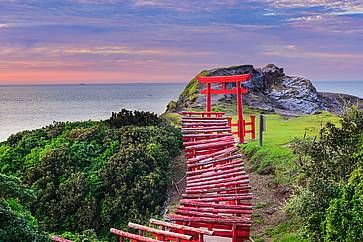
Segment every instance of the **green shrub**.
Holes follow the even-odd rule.
[[[109,227],[126,228],[128,219],[137,222],[145,222],[153,215],[160,213],[162,206],[166,199],[166,192],[169,181],[168,176],[170,159],[180,154],[181,144],[181,135],[180,130],[170,125],[153,113],[122,110],[121,113],[115,114],[107,121],[96,121],[56,123],[38,130],[24,132],[11,136],[6,142],[0,143],[0,157],[1,171],[9,175],[15,175],[19,177],[24,185],[31,187],[35,194],[29,205],[24,207],[36,220],[39,231],[44,230],[51,233],[64,234],[80,239],[93,234],[83,232],[91,229],[98,239],[106,239],[110,236]],[[27,218],[12,215],[14,211],[4,207],[7,216],[20,226],[27,226]],[[26,193],[28,188],[24,187],[19,188],[8,186],[9,190],[5,190],[1,185],[0,194],[4,191],[16,194]],[[21,183],[11,176],[6,182]]]
[[[293,210],[292,215],[299,216],[305,226],[305,233],[308,238],[315,240],[340,241],[344,238],[345,241],[359,241],[354,238],[362,238],[357,235],[362,232],[362,212],[356,213],[356,211],[363,211],[363,207],[361,201],[362,194],[361,185],[362,180],[361,171],[357,167],[363,162],[362,155],[363,115],[363,111],[354,108],[350,110],[341,118],[339,126],[329,123],[321,131],[319,140],[313,139],[296,139],[293,145],[294,152],[298,157],[296,163],[300,171],[304,174],[304,178],[299,185],[304,187],[297,191],[297,195],[289,201],[288,207]],[[352,173],[356,168],[357,172]]]
[[[344,187],[341,194],[338,198],[332,200],[327,210],[327,215],[324,221],[326,233],[325,241],[363,241],[363,163],[362,165],[353,172],[348,182]]]
[[[118,128],[128,125],[141,126],[157,125],[161,123],[163,121],[159,118],[158,118],[156,114],[148,112],[140,111],[130,111],[126,109],[122,109],[119,113],[115,113],[113,112],[110,119],[106,121],[110,126]]]
[[[12,176],[8,176],[0,173],[0,241],[49,241],[47,234],[43,231],[39,230],[37,221],[29,211],[29,205],[32,200],[36,198],[32,190],[20,184],[20,180],[17,178]]]

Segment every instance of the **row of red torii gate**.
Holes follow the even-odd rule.
[[[249,177],[244,168],[243,157],[240,153],[234,135],[238,135],[238,143],[243,143],[246,134],[250,133],[253,140],[255,136],[255,116],[250,115],[252,121],[246,122],[243,117],[242,102],[242,94],[248,91],[240,85],[251,78],[250,74],[243,75],[203,77],[198,75],[197,79],[207,87],[200,92],[206,95],[206,112],[182,112],[182,136],[187,168],[185,177],[186,183],[185,191],[181,194],[181,199],[175,210],[167,215],[168,221],[150,219],[148,226],[129,222],[128,227],[132,230],[139,232],[136,234],[124,231],[117,228],[111,228],[110,232],[119,238],[119,242],[161,242],[171,241],[178,242],[207,242],[226,241],[239,242],[250,241],[250,232],[252,221],[252,195]],[[237,94],[237,122],[233,123],[231,117],[225,117],[223,112],[213,112],[211,106],[212,94]],[[62,242],[73,242],[53,235],[53,241]],[[226,83],[236,83],[232,89],[226,89]],[[217,84],[221,84],[221,89],[213,89]],[[237,127],[237,131],[232,131],[232,127]]]

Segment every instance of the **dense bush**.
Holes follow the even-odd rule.
[[[314,240],[339,241],[362,241],[362,235],[363,216],[362,191],[363,179],[362,172],[362,162],[363,112],[354,108],[350,110],[341,118],[340,125],[329,124],[321,130],[320,139],[297,139],[293,144],[294,151],[298,156],[297,164],[304,175],[296,194],[290,201],[287,207],[289,212],[293,215],[302,218],[305,225],[305,235]]]
[[[62,234],[72,239],[90,236],[94,238],[108,238],[110,227],[125,227],[128,220],[143,222],[153,215],[160,213],[160,209],[166,199],[166,192],[168,181],[169,162],[174,157],[179,154],[181,146],[180,132],[152,113],[122,110],[120,114],[113,114],[110,120],[97,122],[92,121],[68,123],[55,123],[39,130],[22,132],[12,136],[5,142],[0,144],[0,168],[2,173],[19,177],[24,185],[31,187],[37,197],[30,204],[30,212],[36,219],[40,229],[53,233]]]
[[[0,173],[0,241],[45,241],[49,240],[46,233],[39,230],[38,225],[36,220],[29,211],[29,204],[35,197],[33,191],[20,184],[20,180],[15,177],[5,175]]]
[[[348,183],[344,186],[343,186],[341,194],[336,198],[331,201],[327,213],[324,225],[325,225],[326,234],[325,241],[363,241],[363,167],[361,164],[360,167],[353,171]]]
[[[126,109],[122,109],[120,113],[115,113],[113,112],[109,120],[105,121],[107,122],[112,126],[118,128],[129,125],[139,126],[143,126],[156,125],[160,124],[162,121],[156,114],[148,112],[140,111],[131,111]]]

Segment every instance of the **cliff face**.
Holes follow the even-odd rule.
[[[261,68],[255,68],[251,65],[245,65],[214,69],[201,72],[200,75],[211,76],[221,76],[251,73],[253,77],[249,81],[243,84],[250,92],[242,96],[244,104],[252,108],[268,112],[274,112],[287,115],[292,115],[311,114],[322,111],[327,111],[335,113],[343,113],[345,106],[354,104],[363,107],[363,100],[357,97],[343,94],[319,93],[312,84],[310,80],[301,77],[285,75],[284,70],[272,64],[269,64]],[[205,107],[205,96],[198,94],[203,87],[194,77],[189,83],[177,101],[173,106],[173,110],[169,109],[169,111],[179,111],[191,108],[200,109]],[[212,95],[212,103],[217,105],[235,102],[235,95]]]

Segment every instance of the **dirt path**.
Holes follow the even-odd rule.
[[[260,175],[255,172],[250,172],[249,169],[251,165],[247,157],[243,157],[246,170],[250,177],[250,182],[252,187],[253,197],[252,201],[255,206],[253,216],[253,220],[251,236],[255,241],[272,241],[272,237],[268,234],[268,230],[272,228],[286,220],[286,215],[280,210],[283,204],[290,193],[290,188],[275,184],[273,180],[273,175]],[[179,181],[184,177],[186,170],[186,166],[184,154],[182,154],[172,161],[171,166],[171,179],[174,183]],[[164,219],[166,219],[166,215],[174,210],[179,203],[181,197],[177,192],[174,185],[170,184],[168,191],[168,199],[165,206],[163,214]],[[207,242],[226,242],[232,240],[225,238],[221,238],[211,237],[206,239]],[[186,182],[184,178],[178,185],[181,194],[185,191]]]
[[[183,153],[177,157],[173,160],[172,161],[170,165],[171,167],[171,175],[170,173],[171,179],[170,184],[168,188],[168,198],[164,209],[163,214],[164,219],[167,219],[167,214],[173,211],[175,207],[179,204],[181,197],[178,193],[173,183],[180,181],[181,182],[177,185],[180,193],[182,194],[185,190],[186,184],[186,180],[181,178],[185,177],[186,171],[186,161],[184,155],[184,153]]]
[[[250,177],[250,183],[252,187],[253,197],[252,201],[255,206],[253,215],[252,217],[253,221],[252,226],[251,237],[256,241],[272,241],[272,237],[268,234],[268,230],[273,228],[277,225],[281,223],[286,220],[286,216],[281,210],[283,204],[290,193],[290,189],[286,187],[276,184],[273,180],[273,175],[260,175],[255,172],[249,172],[251,165],[247,157],[244,157],[245,165],[247,172]]]

